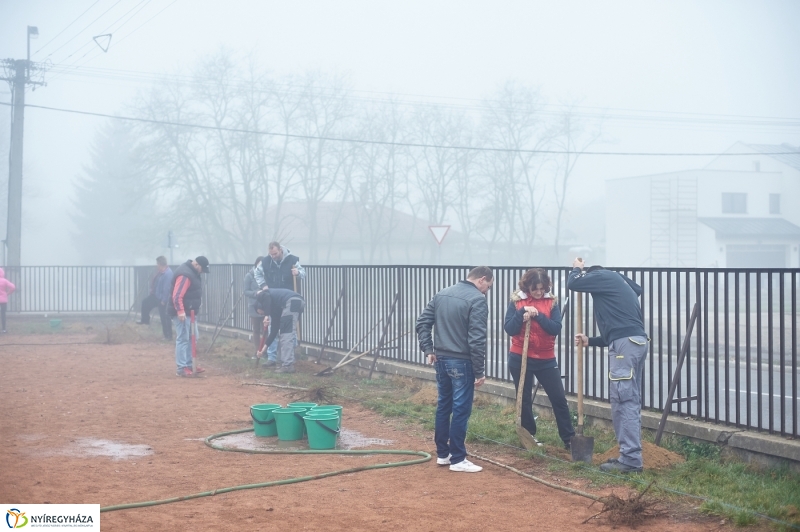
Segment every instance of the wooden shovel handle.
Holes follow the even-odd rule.
[[[526,376],[527,362],[527,355],[529,343],[531,321],[529,319],[526,324],[523,346],[522,358],[520,376],[518,384],[516,406],[516,415],[517,419],[521,418],[522,400],[523,395],[524,381]]]

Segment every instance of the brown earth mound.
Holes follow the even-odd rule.
[[[643,460],[645,469],[664,469],[676,464],[685,462],[685,459],[680,455],[649,442],[643,442]],[[610,459],[619,457],[619,447],[615,446],[604,453],[594,455],[593,460],[593,464],[600,464],[605,462]]]

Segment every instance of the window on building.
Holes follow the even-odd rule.
[[[780,194],[769,194],[769,210],[770,214],[780,214]]]
[[[722,193],[722,213],[740,213],[747,213],[747,193]]]

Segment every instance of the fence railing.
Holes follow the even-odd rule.
[[[700,317],[693,332],[687,359],[681,372],[674,413],[713,422],[798,437],[799,428],[797,287],[800,280],[799,269],[667,269],[641,268],[616,270],[640,284],[644,289],[641,300],[646,330],[650,339],[642,393],[645,408],[662,409],[694,303],[699,303]],[[303,343],[321,345],[330,322],[333,326],[327,345],[343,349],[375,347],[394,297],[399,292],[398,305],[388,324],[388,348],[380,356],[417,365],[425,364],[413,331],[417,316],[436,292],[464,278],[469,268],[453,266],[306,266],[306,310],[301,326]],[[9,300],[9,312],[126,312],[137,308],[148,289],[152,267],[24,267],[5,271],[19,289]],[[246,298],[240,297],[249,265],[213,265],[205,279],[204,304],[198,319],[213,325],[224,319],[228,326],[250,331]],[[509,340],[502,327],[509,296],[525,269],[513,267],[495,268],[495,285],[488,295],[489,319],[486,372],[489,378],[510,380],[505,363]],[[568,393],[574,393],[577,385],[574,367],[575,304],[568,302],[562,332],[556,343],[556,353]],[[586,397],[608,401],[607,351],[591,347],[586,353],[584,388]],[[548,268],[555,294],[562,306],[567,302],[566,279],[570,268]],[[584,295],[584,331],[598,335],[590,296]],[[332,315],[338,299],[343,294],[337,316]]]

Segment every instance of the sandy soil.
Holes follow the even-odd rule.
[[[0,338],[3,377],[0,381],[0,501],[7,503],[98,503],[103,506],[176,497],[231,486],[278,480],[350,468],[363,464],[395,461],[392,457],[257,455],[216,451],[205,446],[202,439],[212,434],[250,426],[249,405],[290,402],[284,389],[242,385],[241,377],[226,374],[209,360],[205,379],[186,379],[175,377],[173,347],[166,343],[2,346],[11,343],[91,342],[91,335],[17,336],[10,334]],[[234,492],[154,507],[102,513],[101,523],[103,531],[188,530],[240,531],[247,530],[407,531],[462,530],[611,530],[606,524],[583,521],[599,510],[588,499],[551,489],[489,464],[478,474],[454,473],[432,461],[420,465],[367,471],[295,484]],[[366,437],[392,441],[388,448],[433,451],[432,433],[384,418],[355,404],[344,403],[343,426]],[[697,517],[688,520],[664,519],[642,528],[665,531],[720,530],[720,520]],[[514,467],[525,467],[524,461],[507,457]],[[554,479],[568,486],[576,481]]]

